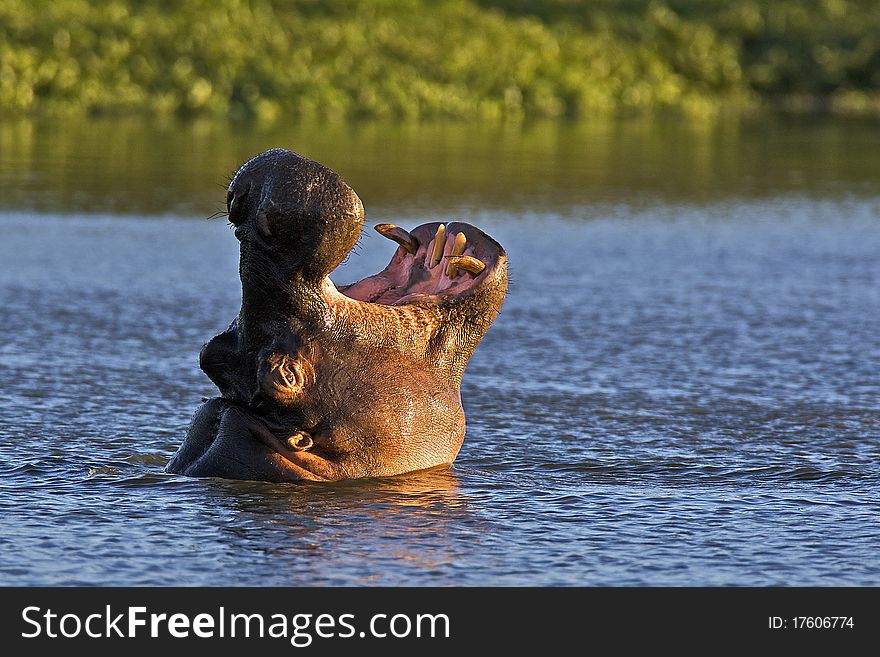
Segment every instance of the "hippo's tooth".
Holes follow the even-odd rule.
[[[459,232],[455,237],[450,256],[461,256],[464,252],[467,242],[465,234],[463,232]],[[447,274],[450,278],[454,278],[458,274],[458,269],[455,263],[450,262],[447,268]]]
[[[312,438],[306,433],[302,431],[298,431],[288,437],[287,441],[288,445],[295,451],[304,451],[309,449],[314,445]]]
[[[455,265],[456,268],[469,272],[475,276],[480,274],[484,270],[486,265],[480,260],[472,256],[460,255],[450,255],[445,258],[451,265]]]
[[[445,224],[440,224],[437,230],[435,237],[433,249],[429,264],[429,268],[432,268],[440,262],[445,247],[446,237]]]
[[[418,240],[407,231],[393,224],[388,223],[375,225],[375,230],[385,237],[396,242],[409,253],[414,255],[417,251],[419,246]]]
[[[259,208],[256,213],[256,225],[262,237],[267,238],[271,237],[271,233],[268,222],[268,218],[266,212],[263,208]]]

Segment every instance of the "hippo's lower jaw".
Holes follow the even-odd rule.
[[[507,283],[506,253],[495,241],[468,223],[425,224],[409,232],[386,223],[375,228],[400,246],[383,272],[338,289],[327,276],[355,244],[363,219],[363,208],[353,191],[328,169],[286,151],[270,151],[244,165],[230,186],[230,217],[241,245],[242,310],[228,330],[211,340],[201,352],[201,367],[219,388],[222,396],[208,401],[196,412],[186,438],[166,469],[177,474],[274,481],[326,481],[369,476],[387,476],[452,463],[462,443],[465,427],[459,388],[467,361],[503,304]]]

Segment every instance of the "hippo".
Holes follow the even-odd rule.
[[[452,464],[465,436],[465,419],[459,388],[468,360],[501,309],[507,290],[507,256],[500,244],[474,226],[462,222],[428,223],[409,231],[391,224],[378,224],[375,230],[398,245],[388,265],[379,273],[349,285],[337,287],[328,276],[353,250],[363,229],[365,213],[361,199],[337,172],[286,149],[271,149],[244,163],[226,190],[228,217],[240,246],[241,309],[227,330],[212,338],[200,351],[200,366],[221,393],[198,407],[180,447],[166,466],[167,472],[193,476],[283,482],[324,481],[387,476]]]

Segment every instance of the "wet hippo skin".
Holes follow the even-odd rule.
[[[364,207],[355,192],[332,170],[287,150],[272,149],[244,163],[228,187],[227,209],[240,245],[241,311],[226,331],[211,339],[200,354],[200,366],[217,386],[221,395],[204,403],[195,414],[184,441],[167,466],[169,473],[271,481],[332,480],[372,476],[385,476],[453,463],[466,433],[459,388],[467,362],[501,308],[507,289],[507,259],[502,246],[469,223],[425,224],[410,231],[386,223],[375,227],[398,246],[384,271],[339,289],[327,278],[353,248],[364,225]]]

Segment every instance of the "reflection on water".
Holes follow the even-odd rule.
[[[353,512],[363,508],[369,514],[381,519],[403,513],[410,517],[430,518],[435,515],[443,516],[451,511],[461,510],[466,505],[466,498],[460,488],[460,481],[455,471],[445,466],[387,478],[344,481],[332,486],[305,482],[301,484],[272,485],[261,482],[248,482],[217,480],[219,487],[215,492],[224,497],[231,496],[242,513],[271,517],[273,522],[298,526],[304,517],[325,512],[329,508],[345,512]],[[320,498],[320,506],[312,507],[315,498]],[[279,518],[277,514],[288,514],[288,519]],[[291,508],[296,510],[295,515],[289,515]]]
[[[156,126],[126,122],[60,126],[13,123],[0,124],[0,333],[0,584],[382,585],[789,585],[880,584],[878,500],[880,365],[880,138],[872,124],[824,123],[796,124],[537,126],[514,128],[351,126],[256,135],[206,124]],[[469,431],[455,466],[379,480],[295,485],[191,479],[162,473],[200,399],[214,389],[197,367],[197,351],[239,308],[236,242],[222,221],[199,221],[224,202],[223,180],[246,156],[280,142],[338,168],[365,200],[370,217],[407,225],[457,216],[478,224],[507,247],[512,270],[509,300],[468,366],[462,387]],[[345,283],[379,270],[393,253],[391,243],[366,230],[359,250],[333,278]]]
[[[880,172],[876,123],[806,119],[750,120],[742,118],[710,123],[628,121],[569,124],[547,123],[488,127],[463,124],[383,126],[375,124],[295,125],[263,132],[212,122],[160,123],[137,120],[43,123],[21,120],[0,122],[0,208],[26,208],[41,211],[209,215],[222,208],[226,197],[221,192],[240,163],[266,149],[282,145],[317,160],[338,171],[357,190],[373,218],[498,209],[559,212],[594,203],[640,203],[658,199],[689,202],[798,193],[821,195],[848,193],[873,194]]]
[[[394,565],[403,562],[407,567],[429,572],[452,566],[456,557],[455,550],[450,550],[445,537],[458,526],[473,521],[455,471],[443,467],[392,478],[345,482],[332,486],[310,484],[294,485],[273,485],[255,482],[215,481],[205,499],[207,504],[229,507],[231,516],[218,539],[230,551],[259,549],[276,562],[287,583],[308,582],[351,584],[353,573],[357,572],[354,583],[365,584],[384,579],[386,570],[398,570]],[[365,537],[353,527],[383,528],[380,533]],[[340,555],[342,562],[337,564],[329,555]],[[426,535],[413,543],[413,536]]]

